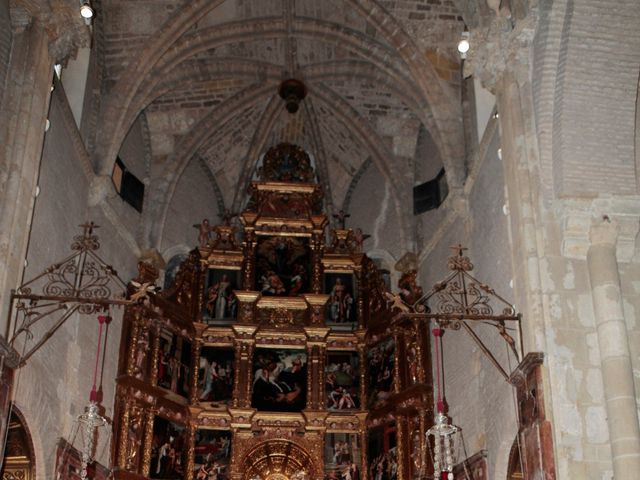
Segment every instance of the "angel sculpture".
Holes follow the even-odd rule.
[[[193,227],[198,229],[198,240],[200,248],[205,248],[210,240],[210,234],[211,228],[208,218],[204,218],[200,224],[194,224]]]

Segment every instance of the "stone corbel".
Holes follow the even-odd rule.
[[[464,77],[473,76],[479,80],[485,88],[495,95],[497,86],[506,71],[512,71],[520,82],[529,80],[529,54],[530,46],[535,34],[538,20],[537,9],[530,9],[525,17],[514,21],[514,17],[500,16],[494,16],[487,22],[471,29],[469,39],[471,46],[464,63]]]
[[[88,47],[91,42],[91,31],[82,18],[79,11],[80,5],[77,0],[52,0],[46,1],[18,0],[10,0],[10,13],[13,31],[17,33],[22,32],[32,25],[41,25],[49,38],[49,51],[51,59],[56,63],[65,63],[70,58],[76,56],[79,47]]]
[[[617,262],[622,263],[627,263],[631,261],[635,253],[636,245],[636,239],[640,230],[640,197],[629,197],[627,198],[603,198],[590,201],[572,200],[563,201],[557,210],[561,223],[562,240],[561,247],[562,255],[568,258],[581,259],[586,259],[587,252],[591,244],[606,241],[611,242],[615,245]]]

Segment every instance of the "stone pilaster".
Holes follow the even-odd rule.
[[[24,267],[29,233],[45,131],[45,123],[49,105],[53,60],[49,54],[49,39],[44,29],[38,25],[31,25],[27,28],[14,32],[10,67],[4,97],[1,101],[2,113],[0,117],[0,168],[2,172],[0,188],[0,320],[3,326],[0,330],[5,333],[9,291],[18,286]]]
[[[635,395],[633,372],[624,315],[616,252],[618,224],[607,217],[593,223],[590,233],[590,244],[587,254],[587,259],[600,355],[613,464],[615,479],[620,480],[635,479],[640,471],[640,432]]]

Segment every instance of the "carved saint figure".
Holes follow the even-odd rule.
[[[330,294],[330,307],[331,321],[338,323],[343,323],[352,321],[351,318],[351,307],[353,303],[353,298],[347,286],[343,283],[342,278],[337,278]]]
[[[210,287],[207,292],[208,297],[207,302],[207,311],[212,318],[219,319],[223,319],[232,316],[232,309],[235,305],[235,296],[231,289],[231,282],[229,278],[226,274],[223,274],[221,280]]]

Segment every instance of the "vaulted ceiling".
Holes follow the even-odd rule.
[[[147,122],[151,153],[150,172],[151,194],[160,220],[184,168],[193,160],[206,164],[221,193],[225,208],[240,208],[260,155],[273,145],[284,140],[302,146],[312,155],[329,209],[338,210],[368,165],[374,165],[399,199],[411,187],[425,155],[444,164],[450,184],[460,184],[464,176],[460,62],[455,48],[464,27],[462,14],[475,15],[474,2],[443,0],[172,0],[101,0],[97,17],[103,81],[96,138],[90,142],[95,168],[108,175],[127,132],[142,112]],[[309,91],[297,115],[288,114],[277,87],[287,77],[303,80]],[[418,147],[427,132],[430,152]]]

